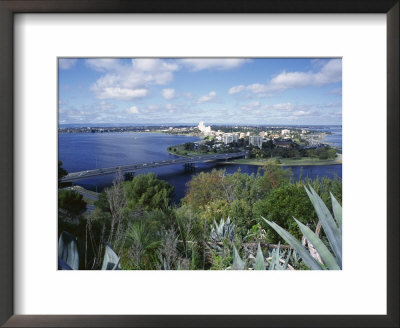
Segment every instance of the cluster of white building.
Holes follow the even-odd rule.
[[[225,133],[219,130],[217,131],[213,131],[210,126],[206,126],[202,120],[198,125],[198,129],[206,136],[215,136],[216,139],[226,145],[231,143],[236,142],[240,139],[244,139],[245,137],[249,137],[249,144],[260,148],[262,147],[262,143],[272,139],[290,139],[292,136],[292,131],[289,129],[282,129],[280,132],[276,130],[264,131],[260,132],[259,135],[250,135],[250,132],[230,133]],[[300,132],[303,135],[309,132],[304,129]]]

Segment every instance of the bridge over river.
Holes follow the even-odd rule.
[[[171,165],[178,164],[184,164],[186,168],[193,168],[194,163],[215,161],[232,159],[236,158],[247,157],[248,153],[246,152],[239,152],[235,153],[217,154],[200,156],[184,157],[180,157],[168,160],[159,161],[142,163],[137,163],[128,165],[105,168],[96,169],[77,172],[70,173],[66,176],[62,178],[62,182],[71,182],[88,178],[106,175],[115,174],[119,172],[126,175],[132,175],[139,170]]]

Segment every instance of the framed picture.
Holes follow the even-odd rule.
[[[399,1],[338,3],[334,1],[301,3],[294,1],[260,3],[248,2],[185,5],[181,3],[94,1],[86,4],[63,1],[1,1],[1,48],[2,126],[0,247],[4,263],[0,278],[1,323],[7,326],[184,326],[329,326],[398,326],[398,178],[399,120],[398,83]]]
[[[313,231],[320,231],[322,225],[327,229],[324,215],[315,213],[306,191],[320,193],[316,199],[325,203],[334,202],[337,207],[336,219],[340,220],[340,205],[342,201],[342,114],[341,101],[342,59],[338,58],[58,58],[58,130],[59,200],[58,204],[59,268],[69,270],[225,270],[286,269],[290,270],[319,269],[342,270],[341,222],[333,224],[339,228],[329,239],[335,253],[319,250],[318,255],[293,241],[294,236],[301,240],[300,228],[289,225],[294,216]],[[295,101],[299,94],[308,100]],[[82,95],[78,101],[74,96],[77,91]],[[264,84],[256,83],[266,78],[270,81]],[[81,101],[86,109],[80,111]],[[285,232],[273,224],[278,223]],[[316,221],[321,215],[321,225]],[[287,201],[280,200],[286,194]]]

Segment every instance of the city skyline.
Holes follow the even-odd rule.
[[[141,58],[137,59],[92,59],[64,58],[59,60],[59,124],[148,124],[187,123],[203,121],[209,124],[243,125],[247,124],[270,125],[341,125],[342,103],[341,93],[342,87],[342,66],[341,59],[281,59],[259,58],[246,59],[236,58],[202,59],[198,58],[170,59]]]

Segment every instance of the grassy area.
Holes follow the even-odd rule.
[[[321,160],[317,158],[308,158],[306,157],[299,160],[287,159],[280,159],[281,163],[281,165],[287,166],[304,165],[327,165],[338,164],[342,164],[342,159],[341,155],[338,155],[335,159]]]
[[[279,166],[290,166],[313,165],[325,165],[342,164],[342,157],[339,153],[336,158],[337,159],[321,160],[317,158],[313,158],[303,157],[302,159],[294,160],[296,159],[279,158],[280,162]],[[260,160],[252,158],[253,159],[241,159],[233,160],[226,163],[237,164],[258,165],[262,166],[272,159],[260,159]]]
[[[219,154],[220,153],[209,152],[205,153],[200,151],[192,150],[185,150],[183,146],[184,145],[175,145],[177,146],[173,146],[169,147],[171,148],[170,151],[167,147],[167,152],[173,155],[181,156],[185,157],[200,156],[211,155],[215,154]],[[173,150],[175,149],[176,151]]]
[[[193,151],[188,151],[179,146],[172,146],[170,151],[167,148],[167,152],[173,155],[181,156],[185,157],[207,155],[210,153],[205,153]],[[176,151],[173,150],[176,149]]]

